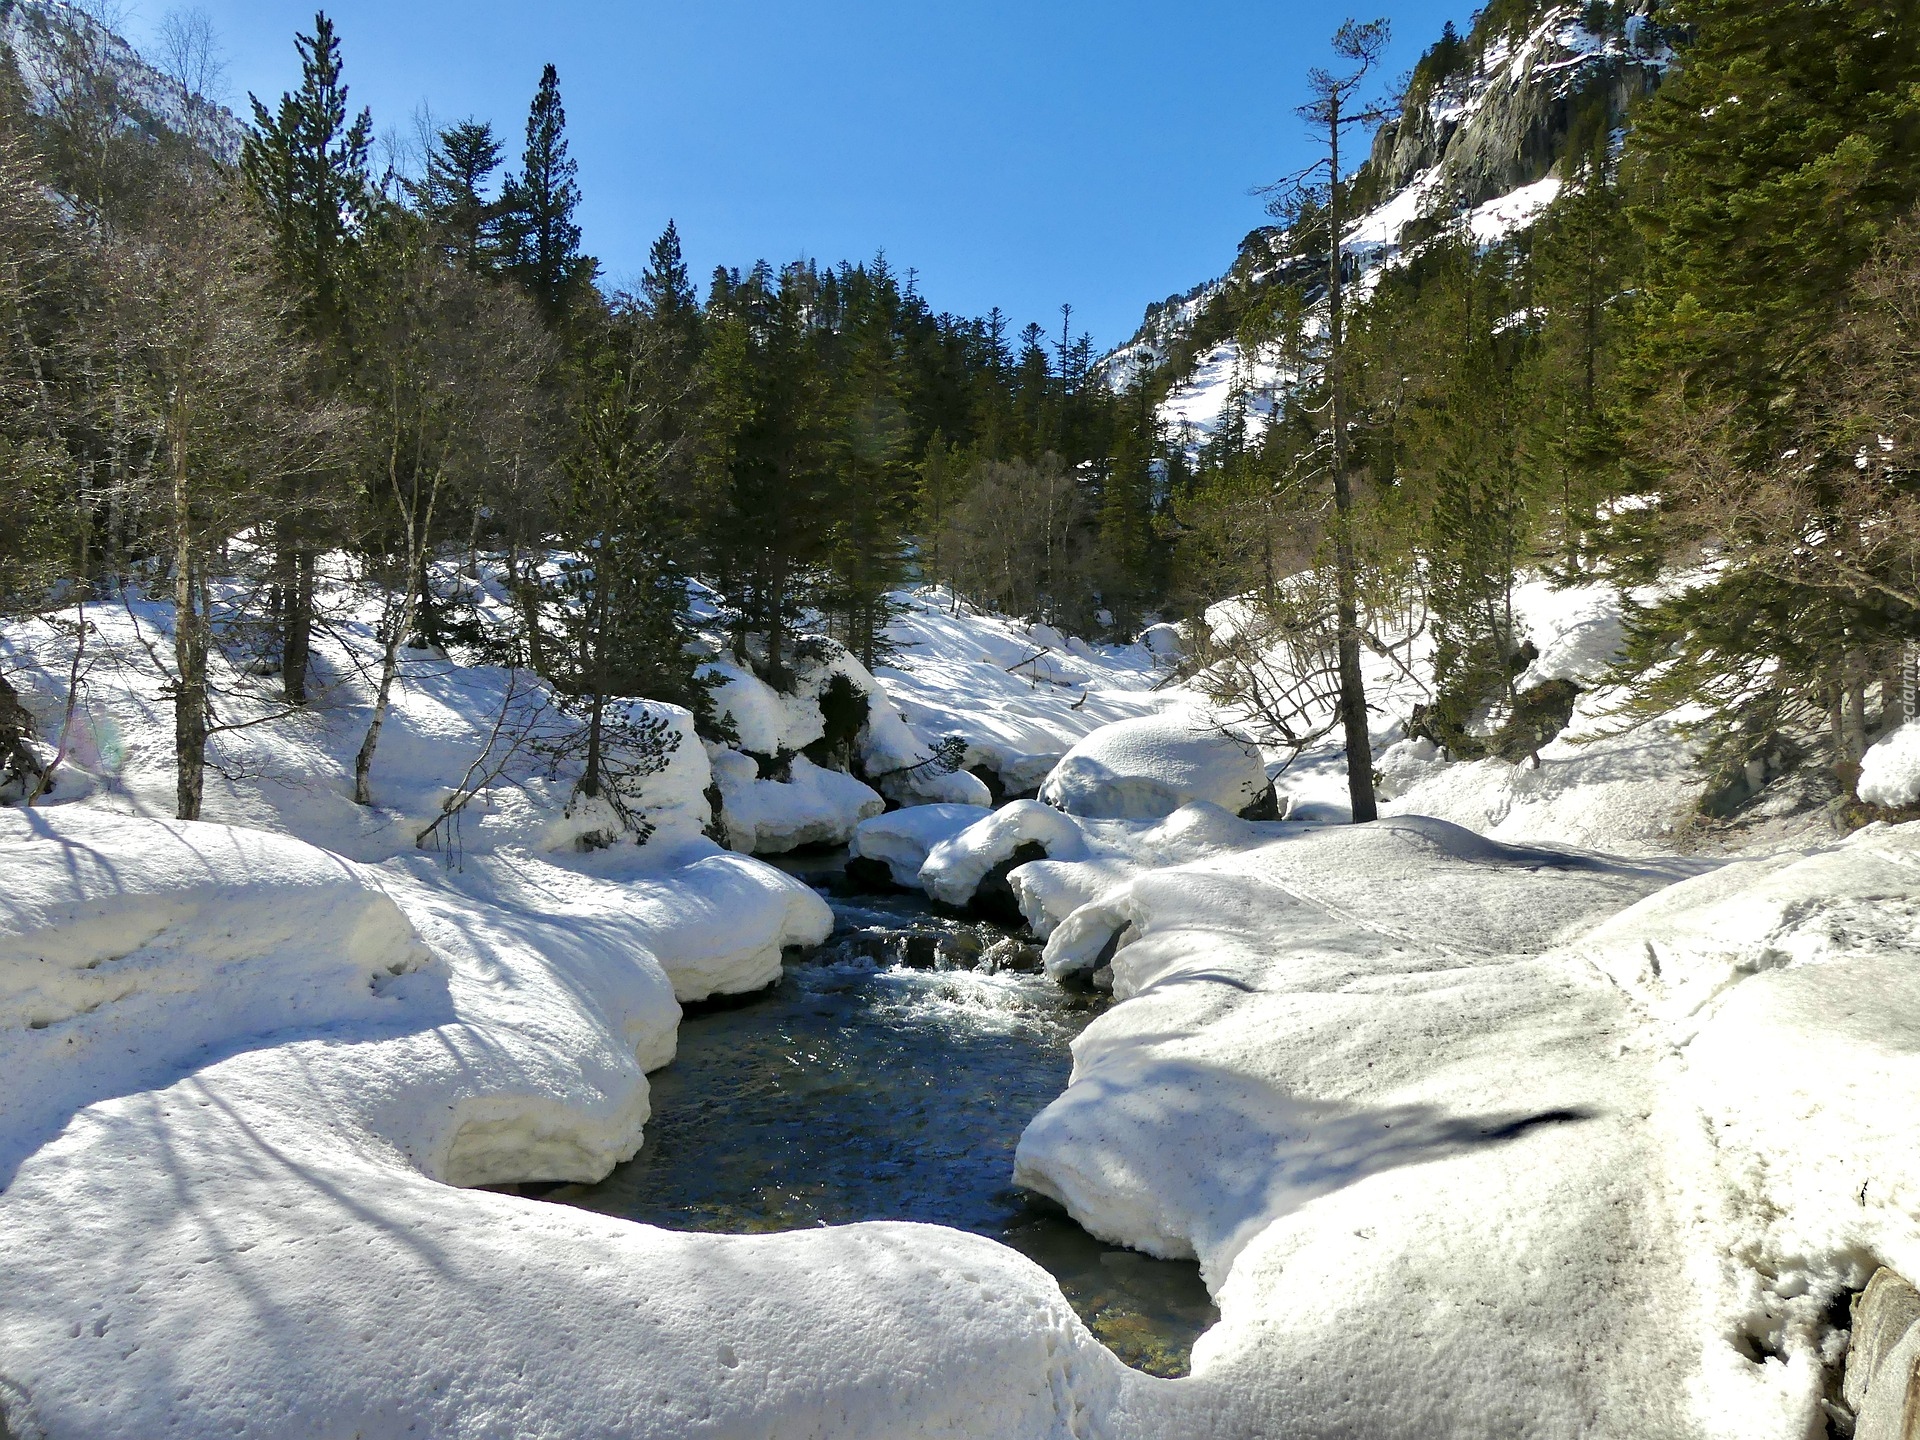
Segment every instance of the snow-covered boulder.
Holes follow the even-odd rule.
[[[1868,749],[1862,760],[1857,792],[1861,800],[1871,804],[1897,809],[1920,805],[1920,721],[1909,721]]]
[[[1185,639],[1177,625],[1162,622],[1148,626],[1140,633],[1139,642],[1155,659],[1164,662],[1178,661],[1185,653]]]
[[[820,736],[817,708],[793,703],[795,698],[784,695],[743,667],[726,660],[715,660],[707,668],[719,682],[710,693],[717,722],[733,729],[735,742],[741,750],[772,756],[784,749],[797,750]]]
[[[901,809],[861,821],[849,845],[849,855],[886,864],[896,884],[909,888],[918,885],[920,870],[933,848],[986,818],[991,812],[986,806],[971,804],[928,804]]]
[[[952,905],[966,905],[990,871],[1013,857],[1023,844],[1037,844],[1053,859],[1081,859],[1086,853],[1086,839],[1073,819],[1037,801],[1016,801],[987,816],[958,834],[935,844],[918,873],[917,881],[930,897]]]
[[[711,766],[723,800],[723,819],[730,848],[756,854],[781,853],[809,844],[846,844],[861,821],[885,810],[885,799],[850,775],[817,766],[803,756],[793,756],[786,781],[759,778],[757,763],[751,757],[723,748],[712,753]]]
[[[826,902],[804,882],[765,863],[737,854],[709,854],[672,870],[625,870],[620,863],[630,850],[582,857],[602,893],[597,902],[617,908],[623,920],[637,925],[670,981],[675,999],[683,1003],[762,989],[780,979],[785,948],[819,946],[831,932],[835,920]],[[594,903],[581,895],[574,904]]]
[[[1419,783],[1441,773],[1449,763],[1436,743],[1428,737],[1418,737],[1395,742],[1375,756],[1376,794],[1380,800],[1391,800],[1406,793]]]
[[[1199,799],[1236,813],[1255,803],[1268,791],[1268,776],[1257,746],[1210,723],[1197,712],[1184,711],[1123,721],[1099,729],[1075,745],[1051,772],[1040,792],[1041,801],[1073,815],[1097,818],[1158,818]]]

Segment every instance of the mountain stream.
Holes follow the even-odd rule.
[[[784,866],[824,891],[836,914],[836,930],[821,948],[787,964],[782,982],[753,996],[687,1008],[674,1063],[651,1077],[653,1115],[642,1151],[599,1184],[559,1186],[547,1198],[668,1228],[728,1232],[760,1232],[873,1220],[912,1220],[951,1226],[999,1239],[1048,1269],[1093,1332],[1126,1363],[1159,1376],[1185,1375],[1193,1341],[1218,1317],[1194,1264],[1153,1259],[1094,1240],[1053,1203],[1011,1185],[1015,1143],[1028,1121],[1065,1088],[1071,1065],[1069,1043],[1105,1005],[1104,995],[1070,991],[1031,969],[1038,957],[992,924],[943,912],[918,894],[847,894],[839,855],[786,858]]]

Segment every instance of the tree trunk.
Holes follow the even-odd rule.
[[[306,704],[314,599],[315,557],[309,549],[295,545],[282,551],[280,565],[282,572],[282,674],[285,698],[288,704],[297,706]]]
[[[1340,708],[1344,735],[1353,823],[1367,823],[1377,818],[1358,623],[1357,560],[1352,541],[1351,519],[1353,504],[1348,467],[1343,361],[1342,241],[1339,187],[1339,99],[1337,92],[1330,100],[1329,281],[1328,372],[1332,438],[1332,472],[1335,507],[1334,526]]]
[[[537,563],[532,570],[523,573],[520,563],[518,542],[513,542],[507,548],[508,581],[511,594],[520,607],[526,635],[527,663],[537,674],[545,674],[545,655],[541,625]]]
[[[208,737],[208,646],[200,570],[193,534],[184,439],[176,426],[172,439],[175,641],[176,814],[180,820],[199,820],[202,809],[206,745]]]
[[[397,675],[399,653],[413,629],[417,607],[431,604],[428,580],[429,540],[441,476],[436,470],[429,490],[423,517],[419,512],[419,488],[417,478],[410,496],[402,496],[401,489],[390,468],[396,499],[401,500],[405,526],[405,550],[398,584],[388,586],[389,605],[398,596],[399,613],[388,615],[383,631],[382,671],[368,728],[355,759],[355,804],[372,806],[371,769],[384,721],[389,711],[393,685]]]
[[[784,689],[784,672],[782,660],[782,648],[784,637],[784,590],[786,581],[784,557],[777,552],[773,557],[769,573],[767,619],[768,650],[767,654],[768,682],[777,689]]]
[[[399,651],[412,619],[412,587],[403,583],[400,589],[408,598],[402,601],[400,614],[392,618],[383,638],[382,669],[369,726],[356,755],[354,800],[359,806],[373,805],[370,780],[371,769],[382,728],[390,707],[392,689],[397,673]]]

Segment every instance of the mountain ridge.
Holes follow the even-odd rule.
[[[1407,78],[1399,115],[1376,130],[1365,162],[1345,181],[1352,221],[1344,239],[1362,278],[1449,225],[1463,224],[1485,245],[1527,229],[1555,198],[1566,158],[1598,140],[1616,141],[1634,101],[1656,88],[1672,57],[1654,17],[1658,0],[1586,4],[1563,0],[1496,1],[1480,12],[1466,37],[1448,29]],[[1319,297],[1321,260],[1300,256],[1286,227],[1262,225],[1247,234],[1225,273],[1148,307],[1139,330],[1100,361],[1107,382],[1119,391],[1144,384],[1154,396],[1162,426],[1189,452],[1215,430],[1236,394],[1255,412],[1267,413],[1291,377],[1240,339],[1240,322],[1275,284],[1298,284],[1309,304]]]

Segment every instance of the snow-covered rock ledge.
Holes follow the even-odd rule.
[[[1819,1405],[1845,1337],[1828,1326],[1832,1304],[1883,1263],[1910,1273],[1920,1261],[1920,1164],[1909,1118],[1920,1109],[1920,827],[1877,828],[1813,854],[1704,867],[1495,843],[1440,821],[1404,817],[1367,827],[1296,831],[1292,838],[1106,884],[1054,932],[1084,945],[1120,934],[1112,963],[1117,1004],[1077,1041],[1071,1087],[1022,1137],[1016,1179],[1060,1199],[1095,1233],[1157,1254],[1198,1256],[1223,1316],[1195,1350],[1195,1374],[1236,1392],[1245,1433],[1341,1436],[1544,1435],[1802,1437],[1825,1422]]]

